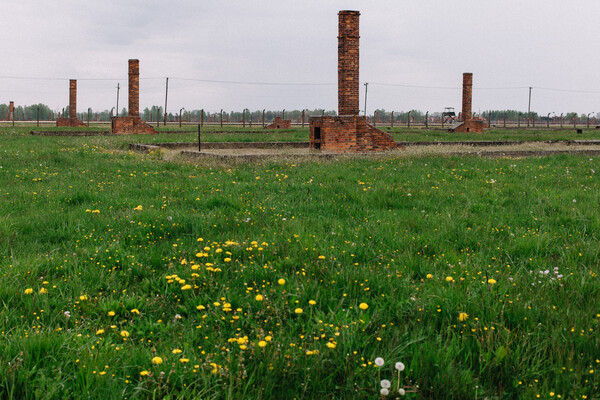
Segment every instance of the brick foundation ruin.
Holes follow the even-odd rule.
[[[275,116],[273,123],[264,127],[267,129],[290,129],[291,127],[291,120],[283,120],[281,117],[277,116],[276,118]]]
[[[111,133],[116,134],[156,134],[157,132],[154,128],[142,121],[139,115],[139,60],[135,59],[130,59],[128,72],[129,78],[128,86],[129,96],[128,100],[129,102],[129,116],[125,117],[111,117]]]
[[[9,105],[9,109],[8,120],[10,121],[14,121],[14,101],[10,101]]]
[[[332,116],[310,117],[309,123],[310,127],[309,140],[311,149],[334,153],[379,152],[398,147],[392,136],[368,124],[365,116],[359,116],[359,22],[360,12],[356,11],[339,11],[338,62],[338,116]]]
[[[77,120],[77,80],[73,79],[69,81],[69,118],[57,118],[57,127],[77,127],[86,126],[82,121]]]
[[[482,133],[484,128],[488,128],[483,119],[479,118],[472,118],[472,83],[473,73],[463,73],[463,83],[462,106],[462,111],[461,116],[462,122],[458,125],[450,129],[451,132],[476,133]]]

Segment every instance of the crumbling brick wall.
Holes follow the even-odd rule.
[[[275,116],[273,123],[269,125],[266,126],[266,129],[290,129],[291,127],[291,120],[283,120],[281,117],[277,116],[276,118]]]
[[[392,136],[368,124],[364,116],[353,115],[355,116],[332,116],[310,117],[310,123],[309,140],[311,149],[320,150],[324,152],[342,153],[380,152],[399,147]]]

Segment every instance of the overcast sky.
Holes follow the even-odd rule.
[[[72,0],[18,0],[0,12],[0,104],[13,100],[18,105],[44,103],[58,110],[68,105],[68,79],[78,79],[78,111],[111,109],[116,103],[116,83],[121,85],[120,107],[127,106],[127,64],[130,57],[140,59],[140,108],[165,104],[165,77],[169,77],[168,112],[177,113],[180,109],[235,110],[324,108],[337,111],[337,11],[347,9],[360,11],[360,55],[361,111],[364,106],[364,82],[368,82],[368,113],[377,108],[399,111],[414,109],[433,112],[450,105],[460,111],[462,72],[474,73],[473,111],[480,112],[490,109],[528,110],[528,87],[533,86],[531,108],[540,114],[576,112],[581,113],[600,112],[600,0],[411,0],[346,0],[263,0],[182,1],[128,0],[84,1]]]

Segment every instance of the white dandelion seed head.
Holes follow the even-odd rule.
[[[405,388],[400,388],[398,391],[399,395],[404,396],[406,393],[404,389]]]
[[[375,365],[379,366],[380,367],[384,365],[384,359],[381,357],[376,357],[374,361]]]
[[[403,371],[405,369],[405,365],[401,362],[396,362],[395,365],[395,369],[399,371]]]
[[[383,396],[388,396],[389,394],[389,390],[387,388],[384,388],[380,389],[380,394]]]
[[[391,382],[389,380],[385,379],[384,379],[380,381],[381,388],[387,389],[391,387]]]

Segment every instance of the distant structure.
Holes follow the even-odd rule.
[[[276,118],[275,116],[273,123],[269,125],[266,126],[266,129],[290,129],[291,127],[291,120],[283,120],[281,117],[277,116]]]
[[[10,121],[14,121],[14,101],[10,101],[9,105],[9,109],[8,120]]]
[[[156,134],[157,132],[154,128],[142,121],[139,115],[139,60],[135,59],[128,60],[129,66],[128,75],[129,73],[129,80],[128,84],[129,98],[128,97],[129,105],[129,116],[117,117],[111,117],[111,133],[116,134]]]
[[[366,116],[359,116],[359,22],[360,12],[347,10],[338,12],[339,22],[338,51],[338,116],[327,116],[309,117],[310,135],[309,141],[311,149],[334,153],[379,152],[398,147],[391,135],[377,129],[367,123]]]
[[[82,121],[77,120],[77,80],[71,79],[69,82],[69,118],[57,118],[57,127],[75,127],[86,126]]]
[[[457,125],[452,127],[449,131],[456,132],[465,132],[482,133],[484,128],[488,128],[483,119],[479,118],[472,118],[472,87],[473,73],[463,73],[463,83],[462,106],[462,111],[461,116],[462,122]]]

